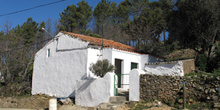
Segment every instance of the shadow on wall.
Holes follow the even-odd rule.
[[[67,97],[74,98],[75,96],[75,90]]]
[[[90,86],[91,83],[92,85],[92,81],[93,82],[97,79],[88,79],[81,82],[85,82],[81,85],[80,86],[78,89],[78,91],[83,91]],[[78,82],[77,85],[79,84]]]
[[[83,80],[77,81],[77,85],[75,99],[76,105],[84,106],[89,107],[97,106],[98,105],[102,103],[109,102],[109,100],[112,93],[113,95],[114,83],[114,73],[108,73],[102,78],[96,78]]]

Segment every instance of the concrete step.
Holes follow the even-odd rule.
[[[126,103],[126,97],[124,96],[112,96],[114,97],[110,97],[110,99],[108,103],[104,103],[100,104],[97,108],[97,110],[116,110],[121,107],[124,103],[125,101]]]
[[[129,91],[127,90],[118,90],[118,96],[125,96],[127,101],[129,100]]]
[[[116,102],[125,102],[126,101],[126,97],[124,96],[112,96],[114,97],[110,97],[110,101],[108,101],[112,103],[113,101],[113,103]]]

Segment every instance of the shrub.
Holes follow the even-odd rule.
[[[199,55],[198,56],[198,57],[196,61],[196,66],[200,69],[198,70],[206,71],[207,67],[207,56],[205,54],[201,54]]]
[[[213,73],[214,76],[219,77],[220,75],[220,69],[215,69]]]
[[[94,73],[96,75],[102,77],[108,72],[110,72],[114,70],[114,66],[106,59],[102,59],[104,60],[99,60],[94,64],[92,63],[89,69],[90,69],[90,71]]]

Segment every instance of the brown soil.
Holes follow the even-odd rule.
[[[19,108],[34,109],[45,109],[49,107],[49,97],[45,96],[23,96],[21,97],[0,97],[0,108]]]
[[[0,97],[0,108],[19,108],[30,109],[34,109],[47,110],[49,107],[49,99],[52,97],[46,96],[41,96],[37,95],[35,96],[31,96],[13,97]],[[58,109],[61,110],[85,110],[89,109],[89,108],[77,106],[72,103],[71,103],[67,105],[62,105],[58,103]],[[174,108],[168,106],[164,104],[163,104],[159,107],[151,107],[147,109],[152,110],[170,110]],[[119,110],[126,110],[131,109],[131,110],[136,108],[138,104],[139,103],[133,103],[135,104],[131,106],[129,103],[127,106],[127,104],[118,109]],[[150,103],[150,102],[148,103],[141,103],[142,106],[144,106],[148,107],[156,104],[154,103]]]
[[[190,49],[181,49],[183,50],[178,50],[173,52],[166,56],[164,57],[168,60],[176,60],[183,59],[194,58],[196,54],[196,52],[194,50]]]

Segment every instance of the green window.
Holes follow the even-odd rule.
[[[133,69],[137,69],[138,67],[138,63],[135,63],[131,62],[131,71]]]

